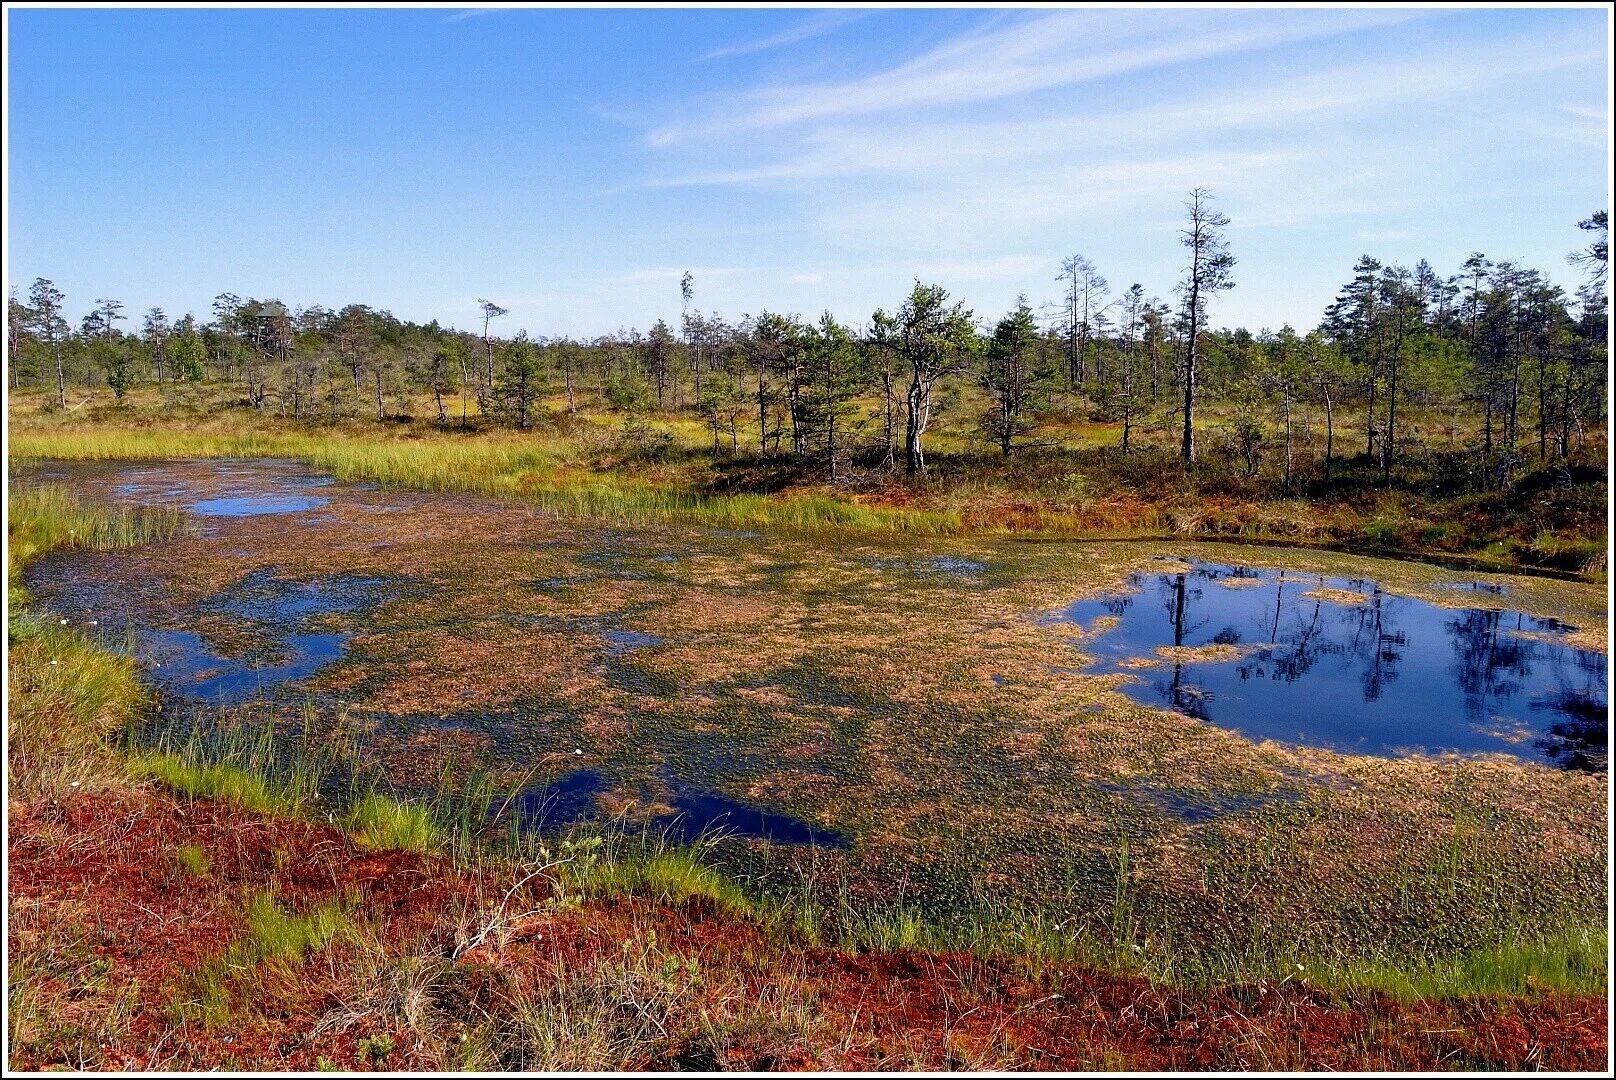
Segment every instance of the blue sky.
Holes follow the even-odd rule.
[[[1525,261],[1572,285],[1564,255],[1581,241],[1574,222],[1607,203],[1607,14],[1601,10],[967,10],[9,11],[9,250],[11,282],[53,277],[77,316],[99,297],[202,314],[220,290],[302,304],[366,302],[411,319],[471,327],[479,296],[511,308],[503,330],[590,335],[679,315],[678,275],[693,272],[697,307],[735,317],[765,309],[862,321],[899,299],[915,276],[942,284],[987,318],[1026,294],[1035,305],[1057,298],[1060,258],[1087,254],[1118,291],[1135,281],[1166,297],[1181,272],[1176,230],[1185,191],[1206,185],[1230,218],[1237,284],[1212,310],[1215,324],[1311,326],[1361,253],[1452,272],[1472,250]]]

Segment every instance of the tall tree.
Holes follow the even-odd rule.
[[[207,347],[199,332],[194,318],[187,313],[176,326],[169,345],[169,354],[174,378],[192,382],[201,380],[204,376],[207,357]]]
[[[1092,312],[1097,308],[1108,290],[1108,284],[1092,262],[1082,255],[1073,255],[1063,260],[1061,273],[1057,279],[1066,282],[1066,332],[1068,347],[1068,381],[1073,388],[1080,387],[1086,378],[1086,356],[1091,333]]]
[[[786,366],[788,353],[795,348],[794,339],[797,329],[794,319],[765,311],[759,314],[753,324],[748,344],[756,382],[756,401],[758,416],[760,454],[768,454],[771,435],[770,415],[777,409],[779,395],[771,384],[771,375]],[[778,453],[782,426],[777,417],[772,429],[775,452]]]
[[[63,339],[71,329],[62,314],[62,303],[66,296],[48,279],[37,278],[30,289],[30,307],[35,328],[50,349],[57,376],[57,407],[66,407],[65,374],[61,348]]]
[[[1200,333],[1205,324],[1208,303],[1215,294],[1233,287],[1232,272],[1236,260],[1229,250],[1224,231],[1230,223],[1228,217],[1210,207],[1211,196],[1204,188],[1194,188],[1186,205],[1187,227],[1180,232],[1181,241],[1191,256],[1180,289],[1184,304],[1182,316],[1185,338],[1185,355],[1183,367],[1183,425],[1181,453],[1186,464],[1195,460],[1194,416],[1196,401]]]
[[[697,348],[698,336],[698,320],[692,318],[691,307],[693,296],[693,275],[687,270],[680,279],[681,304],[681,332],[684,338],[687,360],[691,370],[694,396],[699,400],[701,393],[701,358]]]
[[[1009,457],[1013,452],[1015,439],[1030,427],[1027,415],[1029,399],[1039,381],[1038,349],[1039,339],[1032,312],[1024,296],[1017,299],[1017,307],[1000,319],[987,346],[980,379],[993,401],[982,419],[982,428],[999,446],[1003,455]]]
[[[444,396],[459,390],[463,393],[462,379],[465,367],[465,348],[460,338],[455,333],[443,333],[433,345],[428,363],[427,380],[434,397],[439,428],[447,426],[448,418]]]
[[[1121,417],[1123,427],[1120,448],[1124,455],[1131,453],[1134,423],[1142,406],[1148,353],[1142,339],[1148,332],[1148,314],[1151,306],[1145,297],[1143,285],[1135,283],[1124,292],[1120,301],[1119,369],[1116,373],[1115,403]]]
[[[654,383],[659,408],[663,406],[673,371],[675,341],[671,330],[664,321],[659,319],[646,339],[646,364]]]
[[[801,338],[803,345],[803,387],[800,395],[804,443],[812,435],[822,449],[830,481],[834,483],[841,478],[840,462],[844,455],[855,398],[867,380],[866,357],[851,331],[826,311],[816,326],[804,328]]]
[[[1387,421],[1382,447],[1382,486],[1389,486],[1396,452],[1397,436],[1397,412],[1400,395],[1400,384],[1408,356],[1424,329],[1422,298],[1413,275],[1405,268],[1392,266],[1385,269],[1380,280],[1381,297],[1385,312],[1386,336],[1383,355],[1387,381]]]
[[[24,337],[28,334],[32,319],[32,312],[21,303],[13,286],[8,297],[7,320],[7,364],[11,389],[16,390],[19,384]]]
[[[960,303],[948,304],[948,292],[939,286],[925,286],[917,280],[911,293],[892,316],[880,309],[873,315],[873,343],[899,356],[908,369],[909,381],[905,396],[905,470],[912,476],[926,471],[922,440],[931,418],[933,391],[939,379],[966,367],[977,343],[971,312]]]
[[[543,368],[537,349],[524,330],[519,331],[513,340],[504,347],[504,362],[496,392],[497,410],[520,430],[530,429],[533,404],[543,387]]]
[[[1298,376],[1307,383],[1318,403],[1323,406],[1326,430],[1323,480],[1327,487],[1333,482],[1335,431],[1334,419],[1336,407],[1351,378],[1349,365],[1338,348],[1319,331],[1315,330],[1301,342],[1301,371]]]
[[[485,347],[486,361],[483,384],[479,389],[479,401],[480,409],[486,408],[485,396],[492,393],[494,385],[494,342],[490,334],[490,324],[493,319],[508,314],[508,310],[486,299],[480,299],[478,303],[483,319],[482,339]]]
[[[144,318],[143,333],[153,364],[156,380],[159,386],[163,385],[167,363],[168,340],[171,330],[168,319],[162,308],[153,306]]]

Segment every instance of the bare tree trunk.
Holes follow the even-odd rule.
[[[1198,289],[1192,286],[1190,305],[1190,319],[1184,371],[1184,388],[1183,425],[1181,455],[1186,464],[1192,463],[1195,457],[1194,414],[1198,356],[1197,327]]]
[[[1288,382],[1284,392],[1284,410],[1285,430],[1283,486],[1288,489],[1291,485],[1293,461],[1292,448],[1293,444],[1292,409],[1292,400]]]
[[[896,438],[895,397],[895,381],[892,366],[892,358],[888,356],[882,370],[884,410],[884,442],[883,467],[890,469],[895,465],[894,451]]]
[[[911,382],[906,397],[906,424],[905,429],[906,471],[911,475],[924,473],[926,469],[922,444],[922,437],[929,421],[930,402],[929,389],[917,375]]]
[[[1333,477],[1333,443],[1334,439],[1333,420],[1333,397],[1327,392],[1324,397],[1326,416],[1327,432],[1324,479],[1327,486],[1331,484]]]

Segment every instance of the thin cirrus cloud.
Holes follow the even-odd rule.
[[[703,62],[762,52],[800,43],[827,34],[863,17],[868,12],[858,11],[838,13],[805,21],[775,34],[754,40],[715,48],[698,58]]]
[[[936,44],[914,45],[934,24],[912,23],[878,63],[835,78],[737,79],[720,92],[683,97],[635,125],[643,173],[620,189],[689,206],[729,206],[724,219],[778,227],[783,256],[750,249],[751,270],[724,283],[739,294],[766,280],[814,297],[884,295],[917,274],[959,287],[989,311],[1050,281],[1060,254],[1083,249],[1117,276],[1166,290],[1177,277],[1179,206],[1191,187],[1209,187],[1234,219],[1246,289],[1223,305],[1229,317],[1259,325],[1304,319],[1332,296],[1338,274],[1367,245],[1389,258],[1452,258],[1459,247],[1510,245],[1542,224],[1497,213],[1501,205],[1571,223],[1582,203],[1545,212],[1582,187],[1580,165],[1553,179],[1524,166],[1556,143],[1603,150],[1605,113],[1597,107],[1606,48],[1576,16],[1317,9],[1302,11],[1077,11],[994,15]]]
[[[1059,157],[1080,146],[1086,154],[1110,148],[1170,145],[1244,129],[1280,131],[1312,116],[1363,111],[1405,100],[1432,100],[1463,95],[1519,77],[1602,62],[1601,52],[1591,48],[1567,51],[1563,41],[1529,36],[1484,47],[1445,50],[1421,56],[1347,64],[1329,70],[1309,72],[1198,101],[1084,113],[1072,110],[1010,121],[926,121],[912,116],[823,125],[790,142],[793,152],[762,162],[651,177],[640,186],[669,187],[785,182],[874,173],[927,173],[974,164],[1024,163]],[[1604,128],[1603,110],[1567,106],[1563,136],[1586,139]]]
[[[958,36],[915,59],[876,74],[839,81],[762,88],[713,104],[704,118],[662,125],[647,135],[650,146],[670,146],[691,139],[918,108],[968,105],[999,100],[1179,64],[1405,22],[1419,15],[1407,10],[1309,12],[1305,18],[1275,18],[1271,13],[1175,12],[1174,20],[1140,20],[1134,12],[1066,11],[986,28]]]

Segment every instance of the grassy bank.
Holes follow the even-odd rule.
[[[472,779],[408,798],[352,767],[353,754],[315,729],[231,723],[163,741],[125,737],[151,705],[133,662],[74,627],[30,611],[18,581],[25,562],[62,547],[102,549],[163,540],[184,527],[179,515],[95,506],[57,488],[11,496],[11,857],[23,883],[13,894],[12,984],[7,988],[14,1064],[241,1067],[291,1061],[310,1067],[614,1068],[628,1066],[995,1067],[1044,1063],[1029,1047],[1066,1046],[1063,1066],[1123,1065],[1484,1062],[1515,1064],[1514,1050],[1483,1038],[1478,1022],[1508,1015],[1530,1032],[1551,1031],[1607,985],[1602,932],[1548,929],[1509,945],[1410,964],[1407,956],[1330,963],[1289,955],[1280,941],[1187,968],[1134,932],[1123,874],[1108,921],[1075,930],[1038,913],[997,910],[990,899],[949,916],[733,877],[716,868],[711,844],[683,848],[629,832],[542,839],[505,826],[495,793]],[[1258,988],[1236,992],[1252,1026],[1166,1057],[1149,1025],[1228,1010],[1229,981]],[[1033,1025],[1024,1002],[1051,996],[1108,1002],[1102,1024],[1055,1008]],[[1163,1003],[1159,1021],[1121,1018],[1145,996]],[[172,941],[177,919],[192,929],[184,943]]]
[[[14,403],[10,449],[18,459],[145,460],[204,457],[280,457],[296,459],[345,480],[521,500],[556,513],[627,523],[669,519],[732,528],[828,528],[926,536],[1145,537],[1273,541],[1385,553],[1406,552],[1474,561],[1483,567],[1539,567],[1603,578],[1605,478],[1590,464],[1526,472],[1508,489],[1468,493],[1459,479],[1465,460],[1461,451],[1436,451],[1408,465],[1404,479],[1382,491],[1375,462],[1344,460],[1330,485],[1308,480],[1289,486],[1212,462],[1186,470],[1167,450],[1151,449],[1125,457],[1116,453],[1108,431],[1083,429],[1003,458],[974,445],[957,419],[938,422],[933,475],[919,479],[868,473],[859,481],[829,485],[810,464],[740,453],[713,453],[701,429],[682,413],[656,414],[631,426],[623,414],[553,411],[554,421],[526,434],[495,428],[441,429],[424,422],[383,423],[352,420],[321,426],[295,424],[220,405],[192,416],[151,403],[46,415]]]

